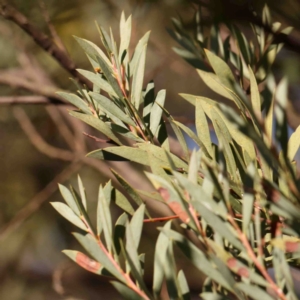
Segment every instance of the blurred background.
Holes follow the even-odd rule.
[[[133,16],[132,49],[140,37],[150,29],[151,34],[148,46],[145,82],[154,80],[157,90],[167,88],[167,108],[177,119],[189,125],[194,122],[193,109],[180,99],[178,92],[211,96],[193,68],[171,50],[176,44],[165,29],[172,27],[171,18],[180,16],[188,29],[193,27],[194,4],[201,1],[165,0],[156,1],[128,0],[48,0],[44,2],[37,0],[10,0],[8,7],[6,1],[0,0],[1,9],[0,20],[0,177],[0,300],[42,299],[119,299],[106,281],[79,268],[60,252],[64,249],[81,249],[70,233],[74,228],[54,211],[49,202],[62,200],[57,188],[57,182],[76,185],[77,173],[81,176],[87,192],[88,204],[92,211],[96,204],[98,186],[110,178],[110,166],[122,174],[133,184],[141,189],[148,187],[148,183],[140,181],[136,166],[120,163],[105,164],[101,162],[83,158],[85,154],[105,145],[87,135],[95,134],[92,130],[68,115],[70,107],[61,103],[55,92],[59,90],[75,91],[76,87],[70,79],[74,73],[75,64],[78,68],[91,70],[88,60],[74,39],[74,35],[90,40],[100,45],[100,38],[95,25],[95,20],[107,29],[111,26],[115,36],[119,36],[119,22],[122,11]],[[268,1],[274,19],[295,28],[272,68],[278,80],[287,74],[290,84],[290,100],[288,108],[288,117],[291,128],[296,128],[300,122],[299,80],[300,76],[300,5],[298,0]],[[247,22],[252,8],[260,12],[264,3],[256,1],[236,0],[225,1],[202,1],[205,6],[204,26],[209,26],[214,23],[233,22],[243,27]],[[141,247],[146,251],[155,233],[154,227],[148,227]],[[50,56],[56,51],[46,46],[49,40],[64,55],[61,60]],[[34,40],[41,39],[49,52],[41,48]],[[150,268],[147,276],[152,277]],[[199,278],[194,278],[195,286]],[[22,28],[15,23],[22,24]]]

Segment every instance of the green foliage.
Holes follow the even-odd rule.
[[[232,106],[225,106],[215,100],[193,95],[182,95],[184,99],[195,106],[195,119],[196,133],[183,124],[175,120],[164,107],[166,91],[161,89],[155,97],[153,81],[148,84],[146,90],[142,90],[148,33],[139,41],[132,56],[129,51],[131,24],[131,16],[126,20],[123,13],[121,19],[121,40],[119,51],[112,35],[108,35],[103,28],[99,30],[106,54],[91,42],[76,38],[93,65],[95,72],[79,71],[94,83],[94,91],[80,90],[78,96],[59,93],[79,109],[70,114],[94,127],[107,137],[112,146],[93,151],[88,156],[103,160],[131,161],[148,167],[146,174],[157,193],[139,191],[113,170],[113,174],[135,203],[133,204],[109,182],[99,188],[97,222],[95,226],[89,221],[87,202],[82,182],[79,177],[79,194],[72,188],[60,187],[67,204],[53,203],[54,208],[67,219],[86,233],[74,234],[92,258],[78,251],[64,250],[66,254],[82,267],[97,274],[110,277],[115,288],[127,299],[160,299],[164,280],[170,299],[190,299],[189,283],[183,271],[177,268],[175,249],[181,251],[193,265],[207,276],[205,283],[199,283],[202,299],[297,299],[289,266],[297,266],[299,257],[300,183],[293,160],[300,144],[299,129],[288,139],[285,109],[287,97],[285,80],[276,87],[270,69],[282,45],[274,44],[271,34],[256,26],[252,26],[255,42],[249,41],[237,27],[229,26],[230,35],[222,40],[219,27],[213,26],[208,37],[199,25],[200,11],[196,12],[195,20],[199,23],[194,38],[185,29],[180,21],[173,19],[175,30],[172,34],[183,48],[175,48],[176,52],[197,68],[201,78],[214,92],[232,101]],[[159,232],[155,247],[152,291],[144,280],[144,255],[139,249],[144,221],[168,221],[158,228]],[[155,218],[144,204],[144,195],[157,200],[170,208],[174,215]],[[169,123],[182,149],[182,154],[176,155],[170,152],[170,133],[165,129]],[[112,201],[125,211],[113,225],[110,209]],[[191,137],[200,148],[190,153],[183,133]],[[263,13],[263,22],[271,22],[267,7]],[[216,132],[217,144],[212,141],[209,127]],[[274,30],[284,32],[278,23],[273,23]],[[272,267],[276,278],[271,278],[268,271]],[[183,229],[179,231],[174,222],[180,223]]]

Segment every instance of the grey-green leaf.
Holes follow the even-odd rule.
[[[85,231],[88,231],[87,228],[81,220],[66,204],[59,202],[52,202],[51,204],[63,217],[76,226]]]
[[[93,116],[75,112],[71,110],[70,115],[71,115],[79,119],[93,127],[98,130],[113,141],[119,145],[122,145],[121,141],[120,141],[107,124],[101,120]]]

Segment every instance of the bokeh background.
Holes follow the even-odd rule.
[[[69,106],[42,104],[56,99],[55,91],[60,90],[76,91],[76,87],[70,79],[71,75],[46,52],[37,45],[32,38],[13,22],[0,15],[0,223],[0,300],[89,299],[119,299],[106,280],[80,269],[60,252],[64,249],[81,249],[70,233],[74,228],[54,211],[49,202],[62,200],[57,188],[57,182],[76,185],[76,177],[79,173],[85,185],[91,210],[95,209],[98,185],[110,178],[109,166],[114,168],[134,185],[140,188],[148,188],[148,183],[140,180],[136,167],[124,163],[106,164],[82,158],[87,152],[102,147],[101,143],[83,134],[83,132],[94,135],[93,131],[68,115]],[[151,34],[148,46],[145,82],[154,79],[156,90],[167,88],[167,107],[174,116],[189,125],[194,119],[192,108],[180,99],[177,93],[212,95],[197,76],[196,71],[171,50],[176,44],[165,29],[172,27],[171,18],[180,16],[188,28],[192,28],[193,6],[198,1],[168,0],[153,1],[113,0],[48,0],[44,2],[37,0],[10,0],[11,4],[41,32],[47,35],[82,69],[91,69],[86,57],[74,39],[73,34],[100,44],[100,38],[95,25],[95,20],[107,29],[111,26],[115,36],[119,36],[119,20],[122,11],[133,16],[132,49],[140,37],[150,29]],[[300,6],[297,0],[269,1],[273,18],[295,28],[287,45],[281,52],[273,68],[277,81],[285,74],[290,81],[288,116],[291,128],[296,128],[299,124],[300,103],[299,98],[300,58]],[[233,22],[245,28],[251,8],[261,12],[263,1],[248,1],[238,0],[226,1],[202,1],[206,8],[204,22],[206,27],[215,22]],[[145,250],[149,249],[155,235],[155,227],[148,227],[142,245]],[[23,104],[11,102],[29,102],[33,100],[41,104]],[[198,279],[191,275],[191,279],[197,284]],[[151,268],[147,276],[151,278]],[[3,10],[4,1],[0,1]]]

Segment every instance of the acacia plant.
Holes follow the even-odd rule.
[[[153,186],[153,192],[143,191],[129,184],[127,180],[112,170],[113,174],[124,189],[126,196],[112,185],[110,181],[99,189],[96,225],[90,221],[84,187],[79,177],[78,181],[79,191],[60,185],[60,190],[66,203],[51,203],[60,214],[81,230],[73,235],[86,250],[86,254],[72,250],[64,250],[65,254],[88,271],[110,278],[113,286],[127,299],[161,299],[162,286],[165,282],[170,299],[190,299],[189,283],[183,271],[178,269],[176,253],[180,250],[194,266],[206,276],[205,282],[199,281],[200,298],[205,299],[297,299],[291,274],[291,266],[297,267],[300,250],[299,238],[300,230],[300,183],[294,158],[300,143],[300,127],[288,138],[286,110],[287,99],[287,81],[283,78],[277,86],[270,68],[283,44],[276,44],[274,37],[278,34],[289,34],[290,28],[283,29],[279,22],[272,23],[269,11],[266,7],[262,13],[263,29],[252,24],[253,35],[247,38],[236,25],[227,25],[228,37],[221,38],[221,28],[215,24],[210,30],[202,29],[200,9],[195,14],[196,32],[187,31],[180,20],[173,19],[174,29],[171,33],[181,46],[174,50],[195,67],[200,77],[208,87],[232,103],[226,106],[215,100],[199,96],[182,94],[183,101],[191,103],[195,109],[195,131],[175,120],[164,107],[166,95],[166,90],[155,91],[154,82],[149,82],[143,91],[146,51],[149,32],[140,39],[132,55],[129,50],[131,31],[131,16],[127,20],[122,13],[120,28],[120,43],[118,47],[112,33],[108,34],[103,28],[98,27],[105,52],[89,41],[76,37],[91,63],[94,71],[78,70],[81,74],[93,83],[93,91],[79,87],[78,94],[58,93],[78,108],[69,114],[90,125],[106,136],[107,147],[88,153],[89,157],[110,161],[129,161],[143,165],[145,174]],[[144,268],[145,254],[138,252],[144,222],[157,222],[158,237],[156,242],[153,266],[153,282],[151,287],[144,281]],[[145,204],[145,199],[150,199],[168,207],[171,214],[153,217],[150,209]],[[114,203],[124,211],[113,225],[110,207]],[[170,148],[170,136],[175,136],[182,149],[180,154],[174,154]],[[191,152],[184,136],[188,136],[199,146]],[[217,142],[211,141],[212,131],[216,134]],[[270,276],[270,269],[274,270],[274,277]]]

